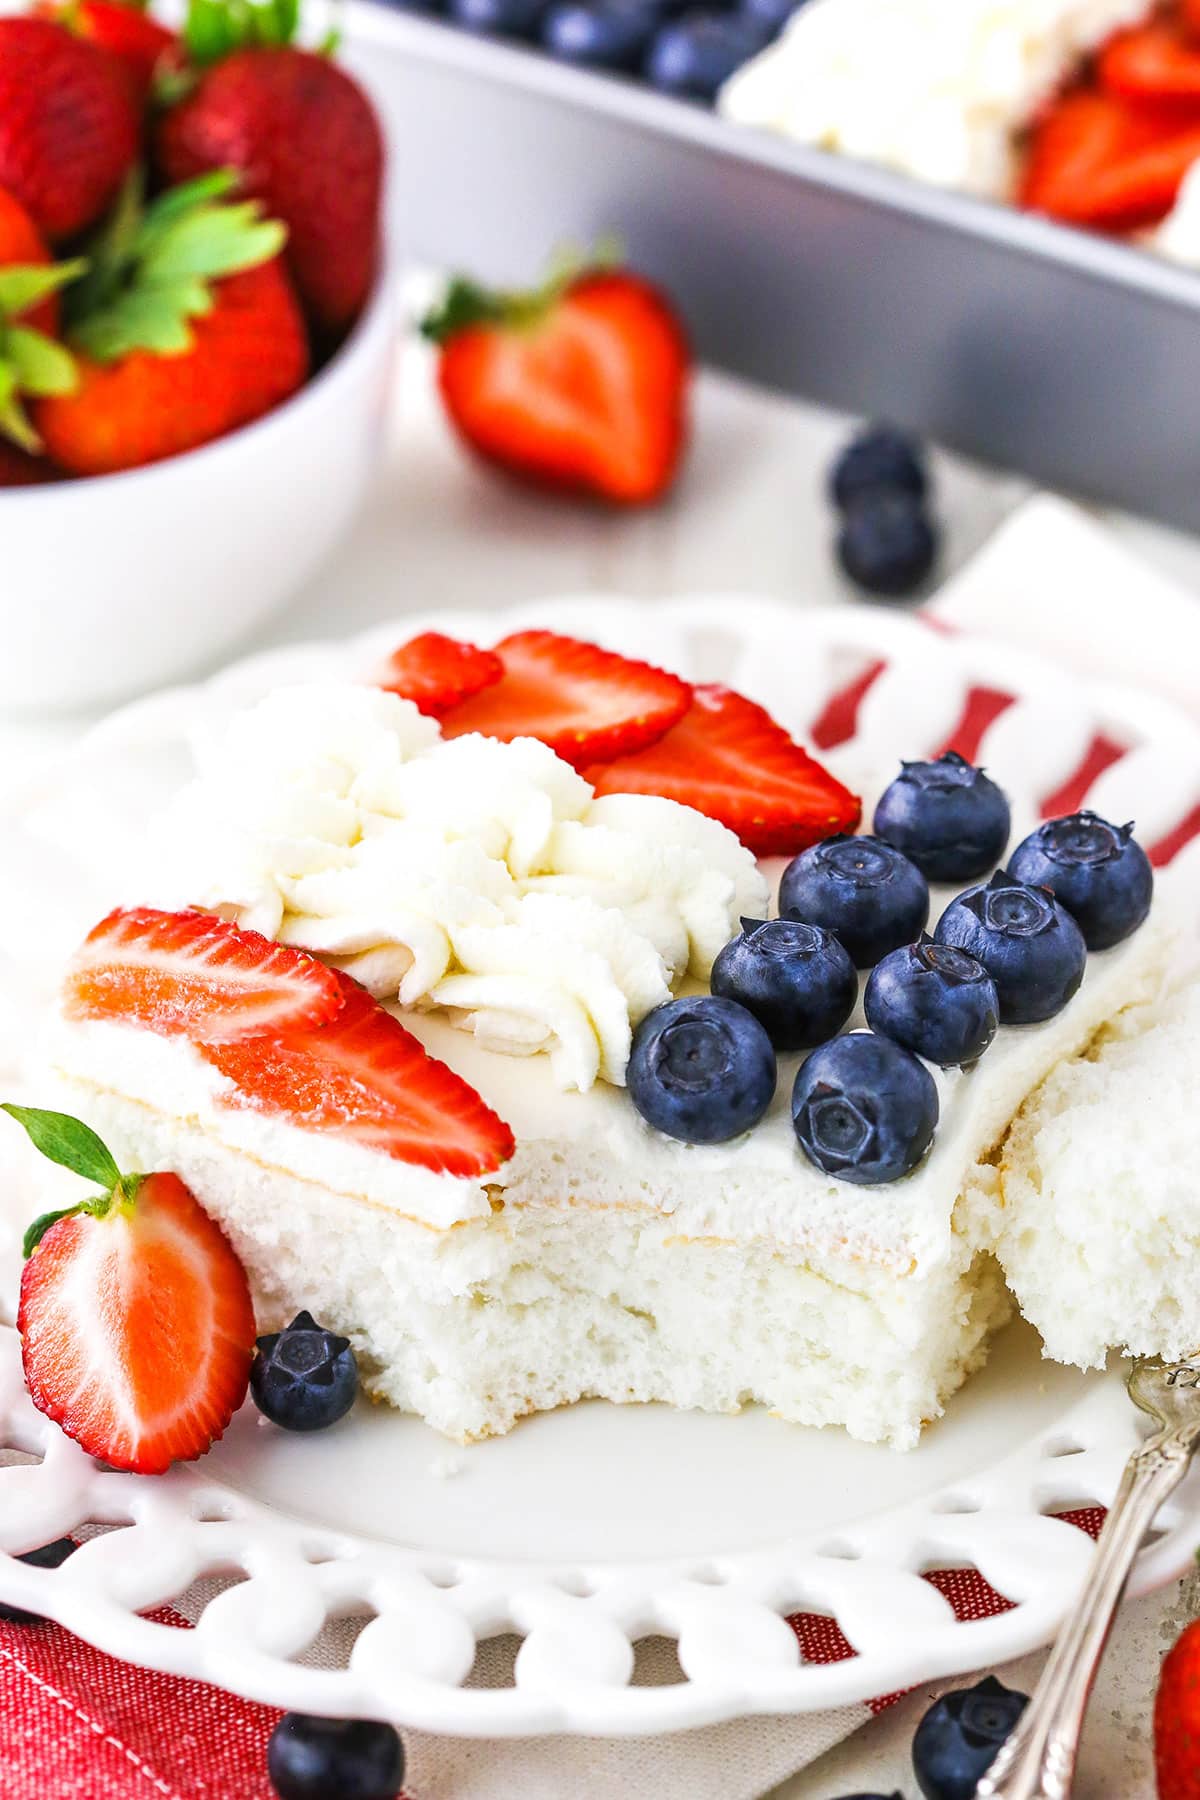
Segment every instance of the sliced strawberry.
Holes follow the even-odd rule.
[[[224,1101],[228,1106],[281,1115],[301,1129],[330,1133],[401,1161],[457,1177],[477,1177],[491,1172],[512,1156],[515,1146],[511,1130],[464,1080],[425,1052],[423,1046],[349,977],[338,974],[344,1004],[333,1022],[316,1029],[283,1031],[270,1039],[203,1046],[204,1057],[237,1087]]]
[[[1118,231],[1130,230],[1156,222],[1170,210],[1186,172],[1200,156],[1200,120],[1182,122],[1108,92],[1075,91],[1053,104],[1032,132],[1020,194],[1021,204],[1068,222]]]
[[[424,333],[441,346],[437,378],[446,410],[459,435],[480,456],[517,477],[547,487],[587,493],[619,505],[644,505],[660,499],[674,481],[686,442],[690,351],[682,323],[666,295],[629,270],[610,268],[560,270],[536,293],[492,293],[469,281],[456,280],[440,310],[424,322]]]
[[[497,654],[435,632],[426,632],[397,647],[375,677],[377,685],[412,701],[424,713],[436,719],[502,678],[505,666]]]
[[[122,1176],[98,1138],[68,1116],[8,1107],[46,1155],[104,1184],[105,1193],[35,1223],[27,1237],[18,1316],[26,1383],[34,1403],[89,1453],[115,1468],[150,1475],[201,1455],[220,1437],[246,1394],[256,1330],[247,1275],[223,1232],[175,1173]]]
[[[137,908],[114,910],[92,930],[69,967],[64,990],[64,1009],[69,1017],[127,1021],[163,1035],[183,1035],[204,1043],[259,1037],[289,1028],[318,1026],[333,1019],[343,1003],[336,976],[313,957],[213,916],[193,911],[175,913]]]
[[[454,710],[442,725],[447,738],[474,732],[507,741],[523,736],[537,738],[574,765],[604,761],[639,750],[660,738],[687,712],[692,690],[680,679],[643,662],[628,659],[586,642],[536,629],[510,636],[495,647],[504,669],[503,679]]]
[[[1135,100],[1154,102],[1200,102],[1200,50],[1181,22],[1165,15],[1113,36],[1100,54],[1096,71],[1101,86],[1116,94]]]
[[[690,806],[728,826],[758,855],[791,855],[831,834],[854,831],[861,815],[861,802],[822,768],[759,706],[721,685],[697,687],[690,711],[660,742],[640,753],[584,773],[600,794],[622,792],[659,795]]]

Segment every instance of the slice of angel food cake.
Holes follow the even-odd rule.
[[[109,1143],[122,1168],[174,1171],[227,1233],[246,1269],[263,1332],[305,1309],[353,1342],[369,1390],[460,1441],[506,1432],[522,1415],[590,1396],[729,1412],[756,1401],[788,1420],[908,1448],[984,1355],[1012,1303],[996,1256],[999,1148],[1027,1096],[1159,986],[1168,952],[1151,907],[1151,868],[1129,831],[1085,813],[1042,826],[1001,866],[1012,831],[1007,798],[985,774],[952,754],[902,767],[862,836],[859,803],[754,703],[547,632],[525,632],[486,652],[425,636],[393,658],[384,686],[343,682],[279,688],[231,719],[171,808],[160,836],[162,883],[99,923],[69,966],[48,1043],[48,1091]]]

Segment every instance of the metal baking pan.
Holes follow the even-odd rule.
[[[1058,487],[1200,531],[1200,275],[1136,249],[750,130],[630,81],[564,66],[542,55],[366,0],[354,0],[348,10],[347,60],[374,90],[391,126],[391,225],[402,252],[496,280],[528,284],[556,247],[619,232],[635,265],[668,287],[686,314],[701,356],[745,377],[852,411],[890,417],[967,452]]]

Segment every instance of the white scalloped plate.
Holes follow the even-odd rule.
[[[1009,1658],[1045,1642],[1088,1574],[1090,1542],[1052,1513],[1109,1500],[1140,1430],[1117,1370],[1093,1377],[1042,1362],[1032,1332],[1016,1326],[910,1456],[783,1424],[755,1410],[733,1419],[591,1403],[525,1421],[506,1438],[459,1451],[415,1420],[365,1406],[322,1438],[286,1438],[246,1409],[203,1463],[148,1480],[101,1469],[35,1412],[22,1389],[16,1333],[0,1326],[0,1445],[25,1454],[0,1465],[0,1599],[50,1615],[117,1657],[211,1681],[264,1702],[331,1715],[374,1715],[433,1731],[471,1735],[662,1732],[744,1715],[823,1709]],[[897,757],[935,750],[955,727],[972,688],[1000,689],[1017,698],[984,731],[979,753],[1010,791],[1021,831],[1104,737],[1127,747],[1087,794],[1100,811],[1138,819],[1144,842],[1164,840],[1200,799],[1200,732],[1180,713],[1135,691],[1082,683],[1022,652],[864,608],[803,612],[736,595],[647,605],[591,599],[539,604],[502,617],[439,614],[344,644],[253,657],[206,685],[162,694],[124,709],[6,798],[15,868],[0,942],[23,945],[21,963],[0,974],[10,1007],[44,992],[65,949],[116,893],[131,893],[145,819],[186,773],[190,746],[234,705],[280,681],[368,669],[383,649],[426,624],[486,641],[521,624],[548,623],[752,693],[802,735],[841,683],[877,659],[888,664],[860,706],[856,732],[828,760],[868,793]],[[1200,1541],[1200,1477],[1165,1510],[1136,1574],[1141,1589],[1182,1573]],[[1015,1605],[990,1619],[959,1623],[923,1570],[970,1564]],[[786,1616],[802,1610],[835,1618],[858,1654],[839,1663],[806,1663]],[[125,1527],[95,1535],[57,1572],[33,1570],[11,1556],[90,1521]],[[503,1633],[521,1640],[509,1687],[469,1685],[478,1643]],[[667,1685],[631,1681],[639,1639],[677,1639],[679,1678]],[[322,1667],[308,1652],[331,1619],[362,1621],[346,1666]],[[142,1615],[187,1593],[196,1630],[181,1630]],[[1191,880],[1200,860],[1195,844],[1177,860],[1165,888]]]

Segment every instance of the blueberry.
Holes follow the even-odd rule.
[[[874,812],[874,833],[904,853],[930,881],[961,882],[977,880],[1001,861],[1011,829],[1010,807],[1002,790],[982,771],[951,750],[932,761],[903,762],[900,773],[885,791]]]
[[[627,1074],[629,1096],[645,1122],[686,1143],[724,1142],[750,1129],[760,1120],[774,1096],[777,1074],[775,1054],[765,1028],[742,1006],[719,996],[676,999],[657,1007],[640,1022],[634,1034]]]
[[[59,1568],[78,1547],[73,1539],[63,1538],[19,1556],[17,1560],[35,1568],[52,1569]],[[0,1604],[0,1622],[22,1625],[42,1625],[48,1622],[43,1617],[6,1604]]]
[[[1009,869],[1018,879],[1048,887],[1077,921],[1089,951],[1107,949],[1131,934],[1145,920],[1151,905],[1154,872],[1144,851],[1132,838],[1133,825],[1114,826],[1088,810],[1047,821],[1021,843],[1010,860]]]
[[[321,1328],[307,1311],[301,1311],[284,1331],[259,1337],[250,1373],[250,1392],[260,1411],[275,1424],[292,1431],[318,1430],[332,1425],[348,1411],[354,1402],[358,1383],[356,1357],[348,1339]]]
[[[949,904],[935,927],[935,941],[965,950],[981,962],[997,986],[1002,1024],[1036,1023],[1058,1014],[1079,988],[1086,964],[1086,947],[1076,922],[1047,888],[1023,884],[1006,871],[997,871],[987,883],[968,889]]]
[[[268,1774],[281,1800],[396,1800],[404,1783],[405,1757],[402,1740],[391,1725],[369,1720],[332,1720],[294,1712],[284,1714],[272,1732],[268,1746]]]
[[[929,915],[929,890],[924,876],[900,851],[876,838],[839,835],[828,838],[797,856],[786,868],[778,891],[781,915],[819,925],[834,932],[859,967],[869,967],[895,948],[918,938]]]
[[[545,4],[545,0],[449,0],[449,14],[459,26],[480,33],[525,38],[535,35]]]
[[[774,37],[783,29],[793,15],[806,0],[740,0],[739,11],[756,21]]]
[[[792,1097],[793,1124],[797,1138],[807,1157],[825,1173],[856,1184],[871,1185],[897,1180],[917,1166],[932,1141],[939,1114],[937,1090],[931,1074],[915,1056],[890,1040],[866,1031],[837,1037],[813,1051],[798,1071]]]
[[[995,984],[980,962],[966,951],[928,940],[892,951],[871,973],[865,991],[866,1020],[874,1031],[942,1068],[975,1062],[989,1048],[998,1028],[999,1000]]]
[[[542,40],[549,52],[566,61],[613,69],[633,69],[639,62],[661,18],[663,8],[649,0],[562,0],[548,9],[542,24]]]
[[[712,101],[723,84],[767,43],[770,32],[756,19],[745,14],[694,11],[662,26],[653,41],[645,63],[645,75],[654,86],[677,96]]]
[[[843,569],[852,581],[869,592],[896,598],[911,594],[922,584],[934,566],[938,550],[938,536],[920,498],[901,489],[876,489],[861,494],[847,508],[837,538],[837,555]]]
[[[866,427],[844,448],[833,467],[830,480],[831,499],[843,511],[863,495],[884,489],[908,494],[920,501],[926,497],[928,486],[923,449],[918,440],[907,433],[885,424],[877,423]]]
[[[954,1690],[938,1699],[923,1716],[914,1737],[912,1753],[915,1778],[925,1800],[972,1800],[976,1787],[1016,1725],[1029,1697],[1006,1686],[990,1675],[971,1688]]]
[[[832,933],[823,927],[785,918],[768,922],[742,919],[742,934],[723,948],[712,967],[711,986],[714,994],[742,1004],[761,1022],[777,1051],[793,1051],[810,1048],[836,1034],[849,1018],[857,996],[858,980],[852,958]]]

